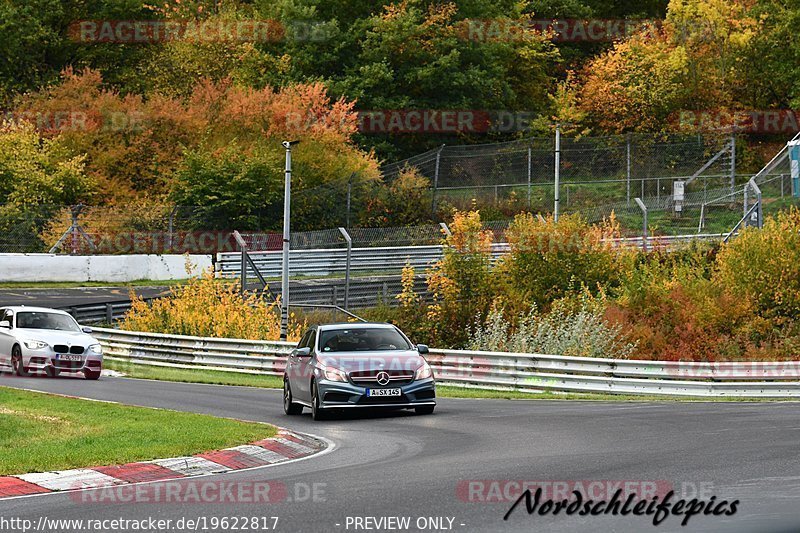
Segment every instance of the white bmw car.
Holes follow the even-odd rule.
[[[97,340],[90,335],[91,329],[81,327],[72,316],[62,310],[20,306],[0,308],[0,367],[10,367],[17,376],[24,376],[31,372],[43,371],[49,376],[54,377],[61,373],[82,373],[86,379],[95,380],[100,377],[103,357],[101,347]]]

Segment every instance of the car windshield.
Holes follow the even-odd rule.
[[[408,342],[397,330],[388,328],[355,328],[351,329],[340,329],[321,331],[319,343],[321,351],[328,353],[335,352],[401,350],[408,350],[412,347]]]
[[[19,312],[17,315],[17,328],[54,330],[67,331],[81,331],[78,326],[70,316],[58,313],[44,312]]]

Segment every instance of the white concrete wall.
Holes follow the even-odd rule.
[[[77,282],[88,281],[111,282],[123,282],[139,280],[175,280],[189,277],[186,271],[186,255],[121,255],[75,256],[44,254],[0,254],[0,282],[27,282],[50,281],[56,282],[67,281]],[[198,275],[212,266],[212,255],[189,255],[189,259],[193,266],[192,276]]]

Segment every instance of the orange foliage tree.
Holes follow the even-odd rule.
[[[44,135],[59,136],[63,143],[75,152],[87,154],[87,172],[98,182],[107,202],[125,202],[134,197],[152,197],[163,199],[173,187],[172,175],[181,164],[187,150],[201,149],[210,154],[233,143],[245,154],[260,152],[286,138],[303,140],[303,145],[296,154],[299,163],[311,158],[303,179],[316,185],[356,170],[365,179],[374,179],[378,176],[377,162],[373,156],[358,149],[350,140],[356,130],[357,118],[352,102],[332,99],[321,83],[300,84],[277,89],[266,87],[259,89],[238,86],[230,80],[212,81],[203,78],[196,81],[190,95],[184,98],[154,94],[147,98],[106,88],[99,72],[87,69],[79,72],[67,69],[60,84],[20,98],[17,107],[20,116],[36,121]],[[276,156],[276,168],[283,166]]]

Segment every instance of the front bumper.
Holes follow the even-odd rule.
[[[387,397],[367,397],[367,388],[348,382],[339,382],[322,379],[317,382],[320,399],[320,408],[390,408],[403,409],[436,404],[435,385],[434,379],[430,378],[422,380],[415,380],[405,385],[395,387],[391,386],[374,388],[401,388],[401,396]]]
[[[102,366],[103,358],[102,354],[83,354],[80,361],[67,361],[62,358],[65,354],[58,354],[50,349],[42,350],[31,350],[24,347],[22,350],[23,360],[28,371],[44,371],[52,367],[60,372],[71,373],[79,373],[87,371],[94,372],[98,372],[102,370]]]

